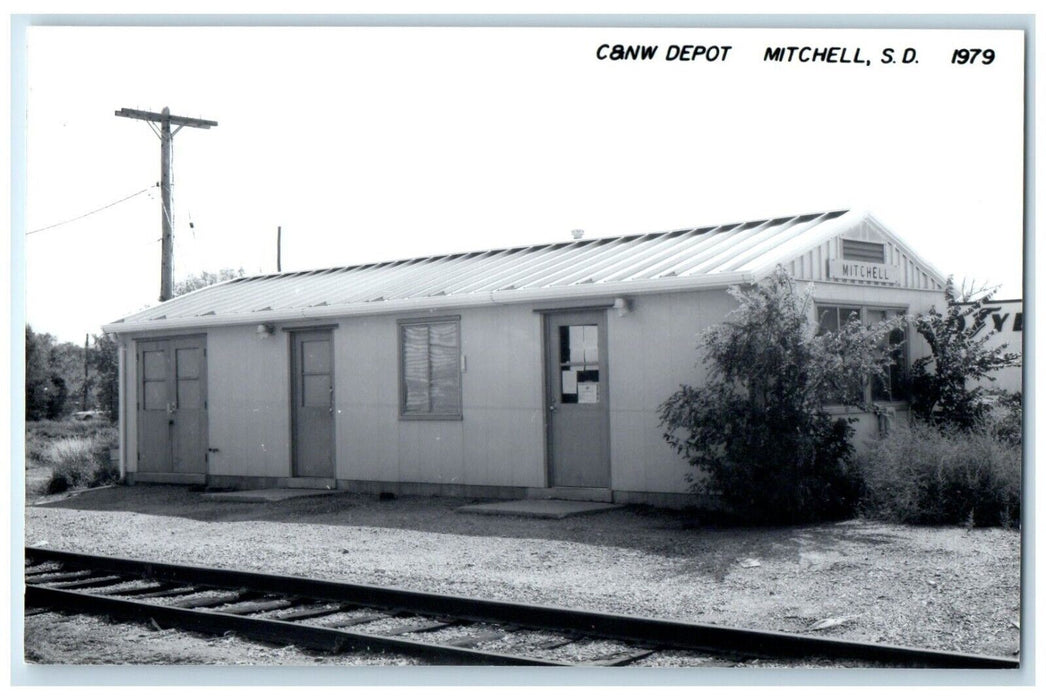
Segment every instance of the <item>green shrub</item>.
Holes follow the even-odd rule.
[[[993,395],[994,401],[989,413],[989,426],[995,436],[1012,445],[1020,446],[1022,442],[1023,404],[1021,391],[1013,393],[1002,391]]]
[[[32,463],[42,463],[44,451],[48,444],[47,439],[31,432],[27,431],[25,447],[25,452],[27,467]]]
[[[962,524],[982,526],[1014,526],[1019,522],[1021,497],[1021,450],[1019,445],[998,438],[990,425],[982,424],[968,431],[938,427],[914,420],[910,423],[900,421],[892,427],[889,435],[874,442],[856,461],[864,483],[861,504],[861,511],[869,517],[910,524]]]
[[[691,481],[696,492],[717,497],[737,515],[751,522],[789,523],[844,518],[853,514],[860,486],[852,466],[851,425],[828,414],[822,407],[842,399],[849,403],[862,402],[864,381],[870,377],[885,378],[894,348],[888,337],[900,322],[899,318],[866,327],[854,316],[838,330],[815,334],[810,312],[813,301],[809,289],[802,290],[780,267],[772,276],[755,286],[728,290],[740,305],[721,323],[707,328],[699,340],[708,377],[702,387],[683,386],[660,405],[659,414],[664,439],[695,468]]]
[[[93,488],[117,483],[119,480],[119,468],[113,465],[103,465],[95,468],[87,482],[87,488]]]
[[[118,482],[118,469],[109,465],[102,465],[91,463],[71,463],[56,466],[45,487],[48,494],[61,493],[74,488],[93,488]]]
[[[45,493],[52,494],[63,493],[74,487],[74,479],[64,470],[56,470],[48,481],[45,486]]]

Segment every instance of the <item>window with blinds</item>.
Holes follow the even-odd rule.
[[[400,417],[460,419],[461,414],[460,328],[458,319],[418,322],[400,322]]]
[[[842,259],[881,264],[885,263],[885,245],[882,243],[876,243],[856,240],[842,239]]]

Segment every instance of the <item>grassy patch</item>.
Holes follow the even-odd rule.
[[[26,440],[26,462],[27,470],[40,467],[49,467],[52,473],[42,489],[47,493],[61,493],[71,488],[101,486],[118,480],[118,466],[111,463],[108,451],[119,443],[116,428],[106,422],[90,421],[39,421],[27,423]]]

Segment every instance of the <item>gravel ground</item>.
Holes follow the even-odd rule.
[[[720,528],[704,525],[685,513],[634,507],[559,521],[458,514],[453,511],[468,500],[406,497],[389,502],[345,493],[266,504],[216,503],[183,487],[138,486],[98,490],[26,508],[26,543],[98,554],[403,587],[417,590],[787,632],[806,632],[847,639],[1010,657],[1018,652],[1020,533],[1003,529],[916,528],[861,521],[790,528]],[[172,657],[167,663],[199,661]],[[280,663],[263,658],[249,663]]]

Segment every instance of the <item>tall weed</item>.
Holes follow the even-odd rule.
[[[26,443],[27,467],[35,464],[51,467],[52,475],[45,487],[48,493],[59,493],[75,487],[93,487],[115,482],[118,478],[118,468],[110,463],[109,450],[118,444],[117,430],[109,424],[94,422],[54,421],[38,421],[27,424]]]
[[[42,462],[47,465],[56,466],[78,464],[88,464],[94,460],[95,439],[86,437],[68,437],[54,440],[49,442],[43,446],[40,452]]]
[[[916,421],[909,423],[898,421],[887,436],[876,441],[859,457],[857,463],[864,483],[860,509],[868,516],[891,521],[913,524],[962,524],[982,526],[1014,526],[1019,522],[1021,497],[1021,450],[1019,444],[1000,439],[989,426],[981,426],[967,432],[943,429]]]

